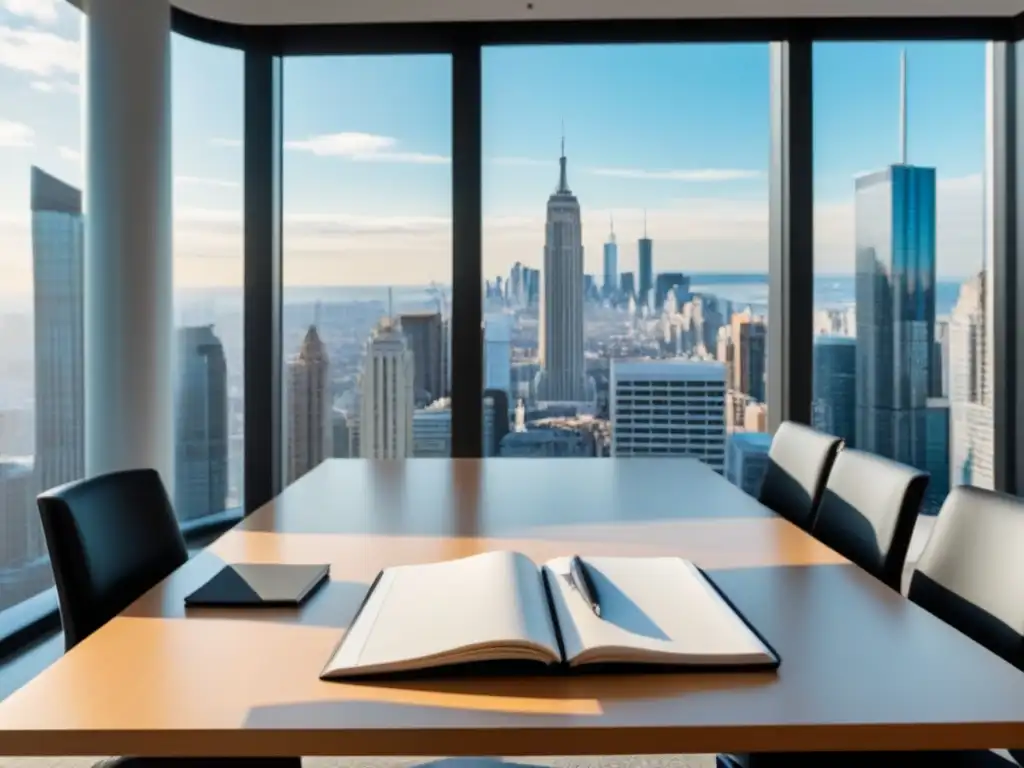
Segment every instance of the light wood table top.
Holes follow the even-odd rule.
[[[831,749],[932,749],[1024,746],[1024,675],[868,576],[695,461],[650,459],[584,460],[421,460],[390,463],[340,459],[320,466],[226,535],[0,705],[0,755],[132,754],[137,755],[473,755],[604,754]],[[521,550],[539,561],[564,553],[678,554],[714,571],[715,579],[784,658],[778,673],[694,674],[458,679],[445,681],[325,683],[317,676],[378,570],[387,565],[452,558],[497,548]],[[215,572],[223,562],[331,563],[331,582],[298,611],[222,610],[184,611],[182,598]]]

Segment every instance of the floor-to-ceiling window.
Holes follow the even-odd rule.
[[[288,57],[283,65],[283,382],[283,482],[288,485],[329,457],[403,458],[448,456],[451,452],[450,360],[452,255],[451,190],[451,58],[445,55]]]
[[[244,413],[243,342],[243,179],[244,57],[241,51],[196,41],[176,34],[172,43],[172,116],[174,205],[175,403],[175,471],[173,493],[176,512],[183,522],[242,506]]]
[[[766,449],[766,367],[768,264],[769,57],[767,44],[679,44],[518,47],[486,48],[483,54],[483,264],[485,277],[484,388],[506,394],[508,414],[485,414],[485,435],[492,419],[498,426],[485,441],[485,456],[694,456],[746,485],[756,485]]]
[[[985,204],[987,139],[991,126],[986,110],[986,44],[982,42],[822,43],[814,45],[814,157],[815,303],[813,334],[813,425],[842,437],[848,444],[928,471],[932,478],[923,511],[935,514],[952,485],[966,484],[993,488],[993,279],[991,244],[985,237],[986,219],[993,211]]]
[[[81,12],[64,3],[8,3],[0,7],[0,288],[0,612],[50,586],[51,578],[34,499],[41,490],[81,477],[84,468],[83,319],[83,175],[80,122]]]

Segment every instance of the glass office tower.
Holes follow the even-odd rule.
[[[936,169],[899,164],[856,179],[855,214],[856,256],[856,446],[920,468],[927,467],[927,405],[935,362],[936,202]]]

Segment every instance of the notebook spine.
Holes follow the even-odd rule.
[[[550,583],[550,570],[542,565],[540,571],[548,608],[555,634],[559,652],[563,665],[568,665],[569,661],[566,654],[564,642],[557,613],[554,602],[552,587]]]

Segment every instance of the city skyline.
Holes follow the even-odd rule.
[[[559,121],[563,116],[580,205],[586,273],[599,275],[609,217],[614,215],[619,243],[619,272],[636,271],[636,248],[646,208],[649,234],[655,243],[657,271],[761,272],[767,269],[768,45],[762,44],[486,48],[484,52],[484,273],[503,274],[514,260],[538,267],[543,247],[543,203],[557,174]],[[450,59],[445,56],[294,57],[285,60],[285,283],[289,285],[421,285],[451,282]],[[853,273],[853,179],[860,171],[880,169],[897,159],[898,50],[910,52],[910,162],[938,168],[938,272],[943,277],[968,277],[981,261],[981,177],[984,149],[984,43],[815,45],[816,268],[821,275]],[[36,165],[78,187],[82,183],[79,93],[81,13],[58,2],[52,14],[0,11],[0,227],[1,295],[26,296],[31,290],[27,165]],[[241,286],[242,54],[175,36],[172,48],[176,284],[184,288]]]

